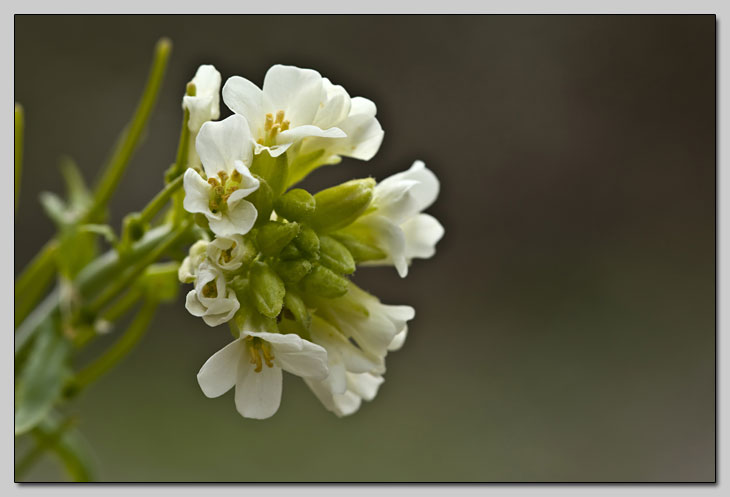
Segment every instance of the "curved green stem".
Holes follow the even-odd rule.
[[[164,75],[172,45],[169,39],[164,38],[157,42],[151,70],[140,102],[130,123],[122,134],[113,154],[106,166],[96,189],[91,207],[86,217],[87,222],[96,220],[110,199],[125,170],[127,165],[139,143],[151,112],[156,102]]]
[[[139,222],[144,223],[151,221],[154,216],[159,212],[170,199],[175,192],[179,190],[183,183],[183,176],[179,175],[152,199],[139,215]]]

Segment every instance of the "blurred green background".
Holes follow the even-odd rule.
[[[15,98],[27,109],[26,160],[15,234],[16,275],[54,230],[36,200],[42,190],[62,191],[58,160],[63,153],[75,158],[91,181],[139,98],[155,41],[164,34],[174,42],[171,64],[149,131],[111,204],[113,225],[118,228],[123,214],[140,208],[161,188],[163,172],[174,159],[184,88],[200,63],[213,63],[226,78],[237,73],[261,85],[266,69],[276,62],[314,68],[351,93],[375,100],[386,135],[380,153],[368,163],[351,160],[315,172],[305,185],[316,189],[358,176],[383,178],[421,159],[441,178],[442,194],[430,211],[447,229],[433,260],[416,260],[404,281],[390,268],[360,269],[354,280],[387,303],[412,304],[417,310],[405,348],[388,356],[388,372],[378,397],[349,418],[339,419],[324,409],[300,379],[287,375],[279,414],[266,422],[243,419],[235,410],[232,393],[211,401],[202,395],[194,377],[204,361],[230,339],[226,327],[211,329],[185,311],[183,298],[161,310],[139,348],[67,409],[79,413],[79,427],[93,447],[103,481],[712,481],[715,477],[715,16],[15,16]],[[56,461],[47,457],[27,478],[34,481],[64,480]]]

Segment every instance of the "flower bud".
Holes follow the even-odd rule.
[[[297,223],[285,223],[273,221],[268,221],[259,228],[256,239],[259,249],[265,256],[274,256],[280,253],[282,249],[292,241],[296,237],[300,230],[300,225]]]
[[[352,274],[355,270],[355,262],[351,254],[345,246],[333,238],[328,236],[320,236],[320,263],[339,274]]]
[[[388,256],[385,252],[373,243],[370,243],[362,238],[351,235],[353,234],[337,232],[330,235],[344,245],[357,263],[374,260],[384,259]]]
[[[267,317],[274,318],[278,316],[282,309],[285,290],[284,284],[277,274],[265,263],[261,262],[256,262],[251,266],[250,277],[250,282],[253,299],[256,307],[260,313]]]
[[[255,175],[253,176],[260,181],[258,189],[249,195],[246,199],[254,205],[257,211],[257,216],[255,226],[260,226],[266,223],[270,218],[273,207],[273,202],[274,196],[271,188],[267,182],[259,176]]]
[[[298,322],[306,329],[308,329],[311,323],[311,316],[304,303],[300,297],[291,291],[287,291],[284,301],[284,305],[292,314],[297,322]]]
[[[285,188],[288,177],[288,161],[285,153],[275,158],[270,156],[268,151],[263,151],[256,155],[250,169],[253,174],[258,176],[266,181],[270,188],[274,199],[282,194]]]
[[[357,219],[368,207],[372,199],[375,180],[371,178],[352,180],[334,187],[321,191],[314,196],[316,203],[315,211],[311,217],[311,224],[317,232],[324,233],[343,228]]]
[[[277,199],[275,203],[275,209],[278,214],[291,221],[306,221],[315,209],[316,203],[313,196],[303,189],[292,189]]]
[[[295,260],[286,260],[278,262],[275,267],[277,273],[286,283],[293,284],[298,282],[307,274],[312,270],[312,263],[305,259],[297,259]]]
[[[298,249],[294,242],[292,242],[283,248],[278,257],[282,260],[293,260],[300,259],[306,256]]]
[[[294,239],[294,243],[299,250],[309,259],[317,260],[319,258],[320,242],[316,233],[311,227],[304,226],[301,230],[298,236]]]
[[[337,274],[331,270],[321,265],[316,265],[310,273],[302,279],[302,282],[305,292],[314,294],[329,298],[333,298],[341,296],[347,293],[349,283],[347,279]]]

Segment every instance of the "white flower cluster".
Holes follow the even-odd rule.
[[[236,339],[207,360],[197,376],[204,395],[217,398],[235,386],[235,404],[241,416],[264,419],[276,413],[281,399],[282,369],[301,377],[327,409],[342,417],[357,411],[363,399],[372,400],[384,378],[386,353],[402,347],[414,309],[403,305],[385,305],[349,280],[357,265],[393,265],[404,278],[412,258],[430,258],[445,230],[435,218],[422,212],[436,200],[440,185],[435,175],[417,160],[409,170],[394,175],[377,184],[372,179],[354,180],[312,195],[292,186],[319,166],[338,163],[342,156],[368,161],[378,151],[384,135],[371,100],[352,96],[313,70],[275,64],[266,74],[262,89],[238,75],[228,79],[222,90],[223,101],[234,114],[218,122],[221,75],[211,65],[201,66],[193,80],[196,95],[184,97],[183,106],[189,113],[188,126],[195,144],[184,178],[184,208],[195,216],[205,235],[193,245],[179,269],[179,281],[195,285],[186,297],[186,309],[212,327],[228,322]]]

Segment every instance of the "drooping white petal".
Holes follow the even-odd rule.
[[[201,263],[205,260],[208,243],[206,240],[199,240],[190,247],[188,256],[185,257],[178,270],[178,278],[181,283],[191,283],[195,281],[198,269]]]
[[[263,365],[261,372],[255,372],[253,364],[240,362],[238,369],[238,377],[236,382],[235,399],[236,408],[241,415],[247,418],[264,419],[271,417],[279,408],[282,390],[282,370],[277,366],[270,367]]]
[[[348,145],[349,149],[342,150],[338,153],[361,160],[369,160],[376,154],[380,147],[384,136],[384,132],[379,122],[375,117],[376,112],[376,108],[374,103],[368,99],[361,97],[356,97],[352,99],[352,104],[349,116],[339,126],[348,136]]]
[[[417,214],[420,211],[417,200],[413,192],[417,185],[417,181],[413,180],[402,179],[398,181],[382,182],[376,185],[374,193],[373,204],[376,207],[378,215],[388,218],[393,224],[398,225]]]
[[[407,336],[408,330],[407,326],[396,335],[391,343],[388,347],[388,351],[397,351],[402,347],[405,342]]]
[[[330,369],[330,378],[334,373],[332,370],[335,363],[341,361],[347,370],[360,373],[370,371],[377,367],[380,362],[379,358],[371,356],[348,340],[337,328],[317,315],[314,315],[312,320],[310,331],[313,340],[324,347],[328,352],[328,362]],[[336,394],[342,392],[335,389]]]
[[[219,118],[219,93],[221,81],[220,73],[211,65],[201,65],[198,69],[192,81],[196,88],[196,96],[190,96],[187,95],[183,97],[183,108],[188,109],[189,113],[188,127],[191,132],[197,133],[204,122]]]
[[[275,357],[274,361],[280,365],[286,371],[301,377],[312,378],[316,380],[323,380],[328,376],[327,355],[326,350],[322,347],[306,340],[302,340],[302,351],[291,351],[287,352],[283,351],[276,345],[272,344]]]
[[[224,347],[210,357],[201,368],[197,376],[198,382],[203,392],[207,397],[212,398],[220,396],[232,388],[236,383],[238,376],[238,372],[239,362],[243,362],[244,366],[248,361],[248,354],[243,340],[237,339]]]
[[[255,84],[244,78],[237,76],[233,76],[228,79],[223,88],[223,99],[226,105],[234,112],[246,118],[253,136],[258,136],[262,130],[264,121],[263,96],[263,92]]]
[[[229,289],[226,298],[219,300],[215,310],[209,308],[205,315],[202,316],[204,322],[209,326],[214,327],[227,322],[233,317],[240,307],[240,304],[236,297],[234,290]]]
[[[393,264],[401,277],[406,277],[408,272],[408,264],[405,254],[405,236],[400,227],[394,224],[388,219],[375,213],[364,217],[356,222],[361,224],[371,230],[373,237],[377,240],[380,246],[388,255],[386,259],[374,261],[366,261],[363,265],[380,265]]]
[[[230,174],[235,166],[235,161],[240,161],[247,166],[251,164],[253,153],[253,142],[247,121],[243,116],[235,114],[221,121],[213,122],[206,122],[201,128],[196,140],[196,149],[208,177],[214,177],[221,171]]]
[[[207,216],[220,217],[220,214],[214,215],[210,210],[209,203],[212,187],[194,170],[189,168],[185,171],[183,179],[183,186],[185,193],[183,204],[186,211],[193,213],[202,213]]]
[[[237,234],[243,235],[249,232],[255,223],[257,216],[257,212],[255,206],[251,203],[242,199],[235,199],[232,195],[228,200],[228,212],[219,219],[209,219],[209,225],[211,230],[218,236],[230,237]]]
[[[376,395],[380,385],[384,382],[384,378],[378,375],[374,375],[370,373],[355,374],[351,373],[347,373],[347,388],[355,394],[364,400],[371,401]]]
[[[405,238],[405,255],[407,260],[414,258],[431,258],[435,253],[436,249],[436,245],[443,236],[445,231],[441,223],[432,216],[427,214],[420,214],[408,220],[401,225]]]
[[[312,123],[324,95],[324,91],[321,74],[311,69],[304,69],[293,66],[279,65],[274,65],[266,73],[263,84],[264,106],[269,108],[268,112],[284,111],[286,119],[290,121],[292,128],[300,125]]]

